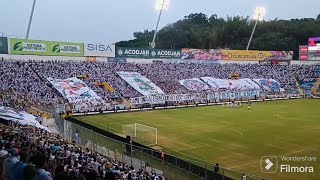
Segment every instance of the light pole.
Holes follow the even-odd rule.
[[[249,50],[250,45],[255,31],[257,24],[259,21],[263,21],[264,17],[266,13],[266,9],[263,7],[256,7],[253,17],[254,21],[255,19],[255,24],[250,37],[246,50]]]
[[[36,0],[34,0],[33,3],[33,4],[30,16],[28,26],[26,35],[26,39],[30,38],[29,37],[30,30],[33,16],[34,11],[36,3]]]
[[[160,10],[156,26],[155,31],[154,33],[152,42],[150,44],[151,48],[155,48],[155,42],[157,34],[159,24],[163,10],[168,10],[170,0],[157,0],[156,6],[156,10]]]

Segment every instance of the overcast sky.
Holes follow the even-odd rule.
[[[113,43],[122,40],[133,39],[132,33],[135,31],[141,31],[145,29],[154,29],[158,14],[155,8],[155,0],[37,0],[33,22],[29,39],[37,39],[63,41],[87,42]],[[320,0],[219,0],[171,0],[170,6],[168,11],[164,12],[160,23],[160,27],[176,21],[191,13],[201,12],[209,15],[216,14],[220,17],[239,15],[244,16],[251,16],[253,11],[256,6],[263,6],[267,8],[267,12],[266,19],[272,19],[277,18],[281,19],[302,18],[306,17],[315,18],[320,12]],[[25,36],[29,17],[33,0],[0,0],[0,37],[2,32],[6,35]]]

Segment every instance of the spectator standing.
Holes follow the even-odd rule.
[[[217,179],[218,179],[218,174],[220,169],[219,164],[220,163],[216,163],[214,167],[214,171],[213,169],[214,173],[214,178]]]
[[[32,162],[36,167],[36,174],[34,178],[34,180],[53,180],[50,173],[49,172],[45,170],[45,168],[47,164],[47,160],[45,155],[43,154],[39,154],[37,155],[31,160]]]
[[[18,154],[18,150],[15,148],[13,148],[9,150],[8,151],[10,155],[6,160],[5,158],[4,165],[4,171],[5,179],[8,180],[15,180],[14,173],[15,173],[13,169],[14,169],[15,164],[19,161],[17,158]]]
[[[13,169],[14,171],[14,176],[15,180],[24,180],[24,169],[27,165],[28,159],[29,161],[29,156],[27,152],[24,151],[20,153],[20,161],[19,161],[15,164]]]

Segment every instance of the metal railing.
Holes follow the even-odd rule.
[[[97,132],[90,127],[88,128],[78,124],[62,119],[57,112],[55,114],[55,121],[58,127],[63,134],[64,138],[75,143],[91,149],[94,151],[114,159],[114,160],[123,162],[137,169],[145,168],[150,170],[155,170],[158,174],[163,175],[172,179],[203,180],[210,179],[222,180],[241,179],[244,173],[235,171],[221,166],[218,173],[213,172],[214,165],[206,162],[199,162],[180,158],[172,155],[166,154],[164,159],[161,158],[161,152],[153,149],[129,144],[119,140],[113,139]],[[246,174],[248,180],[252,180],[265,179],[253,175]]]

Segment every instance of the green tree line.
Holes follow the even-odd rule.
[[[209,17],[205,14],[201,13],[193,13],[174,23],[167,25],[158,32],[156,43],[156,48],[170,49],[187,48],[212,49],[219,48],[225,48],[239,50],[245,50],[255,22],[247,17],[236,16],[234,17],[220,18],[215,14]],[[310,18],[283,20],[276,19],[268,21],[263,21],[258,23],[250,48],[252,50],[272,50],[293,51],[297,58],[299,45],[307,45],[309,36],[310,37],[320,36],[320,13],[316,19]],[[143,30],[145,31],[133,32],[134,39],[126,41],[117,42],[116,45],[120,47],[148,47],[152,39],[155,30]]]

